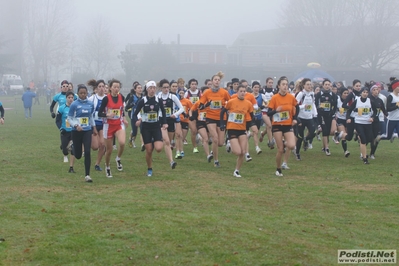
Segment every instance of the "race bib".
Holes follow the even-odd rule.
[[[142,121],[145,122],[151,123],[158,122],[158,112],[151,112],[147,113],[144,113],[142,116]]]
[[[222,104],[220,100],[218,101],[212,101],[210,107],[210,109],[220,109],[222,108]]]
[[[83,118],[79,118],[79,123],[81,127],[85,127],[89,125],[89,118],[85,117],[81,117]]]
[[[198,96],[194,96],[189,98],[192,103],[194,103],[198,101],[199,99],[199,97]]]
[[[288,111],[282,111],[284,112],[279,112],[273,115],[273,121],[276,122],[282,122],[288,120],[290,118],[289,113]]]
[[[328,102],[323,102],[321,103],[320,104],[320,108],[321,108],[325,111],[330,111],[331,107],[331,104]]]
[[[360,116],[365,115],[369,115],[371,110],[370,108],[358,108],[358,115]]]
[[[115,116],[112,118],[109,119],[119,119],[121,116],[120,109],[108,109],[108,114],[112,114]]]
[[[65,124],[66,128],[71,128],[71,126],[67,118],[65,121]]]
[[[206,112],[201,112],[200,111],[198,120],[201,121],[206,121]]]
[[[261,115],[262,110],[259,108],[258,109],[254,111],[254,114],[257,116]]]
[[[170,117],[171,115],[172,114],[171,109],[170,107],[166,107],[165,109],[166,117]]]
[[[340,109],[339,107],[339,113],[342,115],[346,114],[346,109],[341,107]]]
[[[307,112],[311,112],[312,110],[312,106],[310,103],[309,105],[305,105],[304,111]]]
[[[245,116],[244,114],[234,113],[230,113],[228,119],[228,121],[234,123],[238,124],[242,124],[244,121]]]

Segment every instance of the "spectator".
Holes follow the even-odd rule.
[[[31,107],[32,109],[32,99],[36,97],[36,93],[32,92],[30,89],[30,87],[29,86],[26,90],[26,91],[22,96],[22,100],[24,105],[25,113],[25,119],[31,118],[32,116]]]

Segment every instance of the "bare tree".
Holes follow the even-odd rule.
[[[395,0],[383,0],[379,1],[369,0],[298,0],[289,0],[282,10],[280,26],[290,29],[293,42],[300,42],[314,47],[315,53],[320,63],[334,67],[345,66],[362,66],[375,70],[379,70],[394,60],[399,57],[399,36],[395,36],[393,32],[398,29],[399,1]]]
[[[25,26],[25,32],[26,50],[25,63],[31,71],[30,75],[36,80],[42,79],[48,80],[49,76],[49,72],[52,67],[57,68],[65,64],[68,58],[68,42],[70,35],[67,29],[71,18],[71,3],[67,0],[37,0],[33,1],[25,1],[27,18]]]
[[[83,66],[83,70],[87,73],[92,73],[95,78],[104,78],[105,75],[109,75],[109,72],[114,70],[113,64],[117,59],[117,53],[115,49],[115,44],[109,28],[105,22],[105,19],[101,17],[98,17],[86,32],[85,36],[83,38],[81,49],[81,62]]]

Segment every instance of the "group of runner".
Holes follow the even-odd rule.
[[[118,171],[123,171],[121,160],[125,145],[126,134],[125,129],[130,117],[131,129],[128,146],[136,147],[136,139],[140,128],[141,149],[146,152],[147,176],[153,176],[152,150],[161,152],[163,148],[171,168],[176,169],[176,160],[184,157],[184,144],[189,130],[194,153],[199,153],[197,142],[202,141],[207,161],[220,168],[219,155],[219,147],[226,145],[226,150],[237,156],[236,166],[232,176],[241,177],[240,170],[244,161],[251,161],[248,139],[253,136],[256,154],[263,152],[259,145],[267,133],[269,148],[277,147],[275,176],[283,176],[282,171],[289,168],[287,163],[292,150],[297,160],[301,160],[300,151],[311,149],[313,140],[318,134],[322,135],[323,151],[327,156],[331,155],[329,147],[329,136],[333,136],[333,140],[337,145],[341,142],[345,158],[350,155],[346,145],[354,136],[359,141],[361,157],[365,165],[369,163],[365,145],[371,143],[370,159],[374,159],[378,143],[381,139],[394,139],[399,129],[399,81],[394,78],[391,83],[392,92],[387,98],[381,94],[382,84],[373,84],[364,88],[359,80],[354,80],[351,88],[345,88],[341,82],[334,86],[329,79],[324,79],[319,87],[306,78],[297,83],[294,89],[290,89],[287,77],[281,77],[273,89],[274,81],[271,77],[266,79],[266,86],[262,88],[260,82],[254,81],[250,87],[237,79],[232,79],[230,88],[226,89],[220,86],[224,73],[218,72],[199,89],[197,80],[191,79],[188,83],[188,89],[184,88],[184,80],[170,81],[164,79],[157,83],[153,81],[146,82],[144,86],[135,81],[131,91],[126,98],[120,93],[121,83],[112,79],[108,84],[103,80],[92,80],[87,83],[93,90],[92,96],[88,97],[88,88],[81,83],[77,88],[77,100],[73,92],[68,90],[69,83],[65,80],[61,84],[61,92],[55,96],[50,111],[53,117],[57,117],[57,124],[61,132],[61,147],[65,157],[71,152],[69,172],[74,173],[73,164],[75,158],[80,159],[84,151],[85,160],[86,182],[92,182],[90,175],[91,156],[90,149],[99,150],[94,168],[102,172],[101,161],[105,154],[105,171],[108,178],[112,177],[110,163],[113,147],[113,139],[117,139],[119,145],[115,160]],[[54,104],[58,103],[58,115],[54,114]],[[385,116],[388,120],[386,134],[384,134]],[[265,123],[265,131],[260,131],[261,125]],[[171,154],[174,148],[177,155]],[[212,145],[209,150],[208,142]]]

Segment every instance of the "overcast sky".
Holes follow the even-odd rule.
[[[275,28],[280,12],[280,7],[286,0],[250,0],[246,1],[218,0],[204,0],[198,1],[174,0],[76,0],[75,5],[78,15],[76,20],[80,23],[88,23],[96,17],[101,16],[108,20],[110,28],[117,41],[123,47],[128,43],[147,43],[151,40],[161,39],[165,43],[170,43],[177,40],[177,35],[180,34],[180,44],[220,44],[231,45],[240,33]]]

